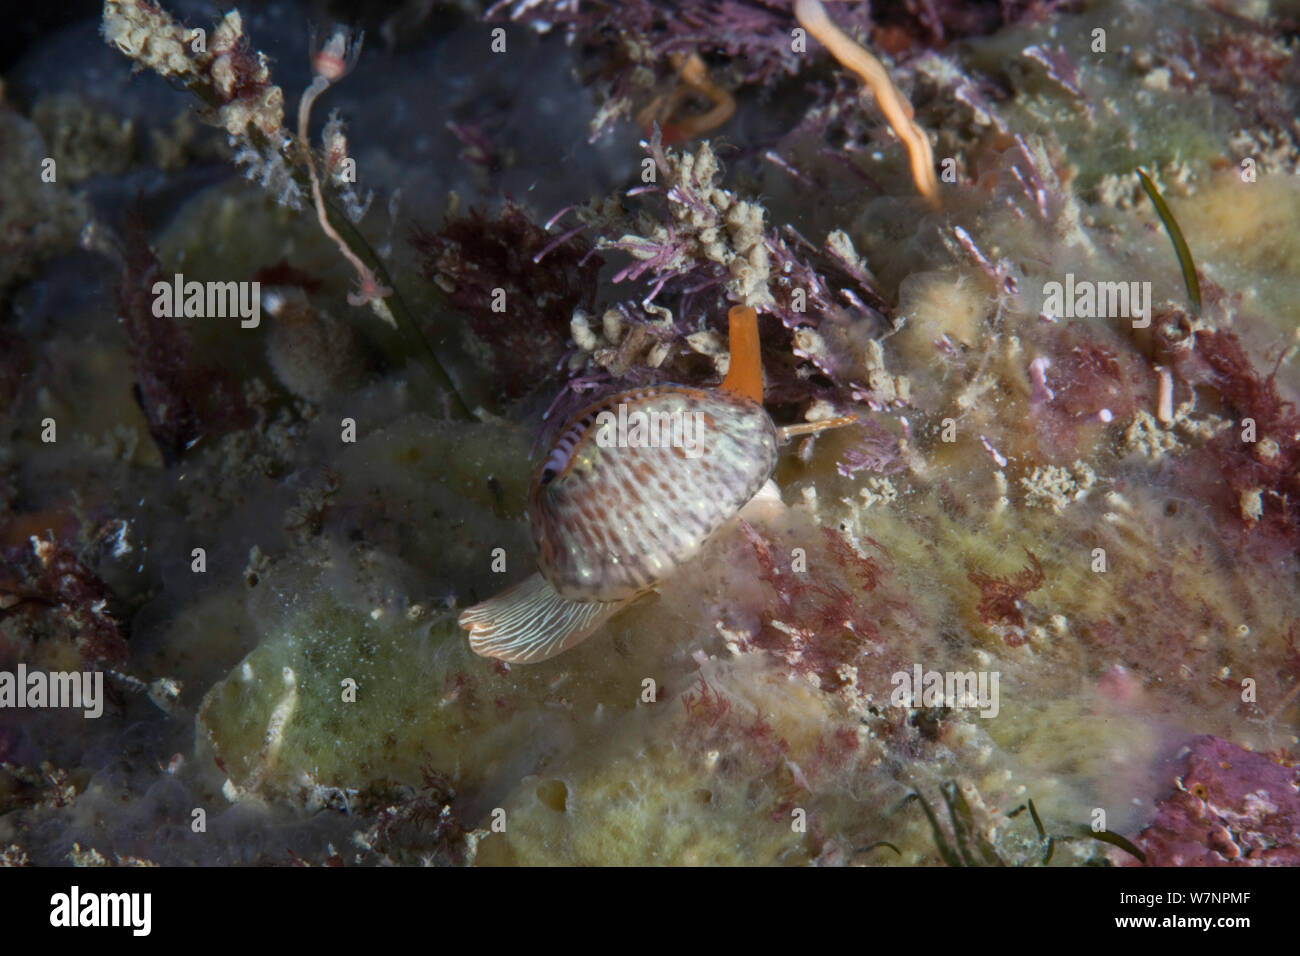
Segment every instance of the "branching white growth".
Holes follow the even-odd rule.
[[[337,110],[332,110],[322,134],[325,151],[325,172],[343,204],[345,213],[351,222],[358,223],[363,219],[371,204],[374,195],[373,190],[368,190],[363,202],[355,191],[355,179],[348,175],[349,165],[347,140],[343,122]]]

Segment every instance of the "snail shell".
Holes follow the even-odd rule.
[[[539,572],[518,585],[461,613],[459,623],[469,632],[472,651],[520,664],[545,660],[579,643],[611,617],[695,555],[710,536],[731,518],[764,486],[777,461],[777,431],[761,404],[726,391],[665,385],[613,394],[581,410],[564,427],[534,479],[528,511],[539,554]],[[657,436],[648,423],[658,422]],[[638,434],[637,421],[647,429]]]
[[[535,479],[530,501],[532,532],[539,551],[539,570],[562,597],[580,601],[620,601],[647,591],[697,553],[706,540],[748,502],[770,477],[777,459],[777,433],[771,419],[759,404],[726,392],[669,385],[616,393],[582,410],[567,424]]]
[[[731,369],[717,390],[665,385],[620,392],[601,399],[576,414],[564,427],[534,479],[530,499],[530,520],[539,555],[539,572],[509,590],[463,611],[459,618],[475,654],[529,664],[552,657],[582,641],[614,614],[674,572],[761,490],[775,467],[778,441],[848,424],[852,417],[776,429],[762,405],[762,375],[756,314],[752,308],[737,306],[729,312]]]

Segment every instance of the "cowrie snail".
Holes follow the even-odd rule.
[[[776,465],[778,444],[795,436],[853,423],[853,417],[777,428],[762,405],[762,380],[756,312],[738,305],[729,312],[731,366],[717,389],[666,384],[609,394],[576,413],[562,429],[534,478],[529,503],[531,528],[538,551],[539,571],[518,585],[460,613],[474,653],[519,664],[547,660],[581,642],[617,612],[649,591],[697,554],[708,538],[733,518],[766,485]]]

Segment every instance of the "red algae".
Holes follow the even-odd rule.
[[[1292,763],[1280,762],[1217,737],[1203,736],[1191,742],[1173,793],[1158,802],[1155,820],[1135,841],[1145,852],[1148,866],[1261,866],[1300,865],[1300,769]]]
[[[1013,629],[1004,634],[1004,640],[1010,646],[1017,646],[1025,642],[1020,631],[1026,624],[1022,603],[1027,594],[1040,588],[1046,579],[1038,559],[1026,549],[1029,562],[1025,568],[1013,575],[1003,577],[993,576],[980,571],[970,571],[969,581],[981,590],[981,599],[977,608],[977,613],[983,623],[993,626],[1006,626]]]

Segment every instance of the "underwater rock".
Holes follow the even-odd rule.
[[[1300,768],[1243,748],[1220,738],[1205,735],[1192,742],[1176,784],[1178,790],[1158,803],[1155,820],[1135,841],[1146,853],[1146,864],[1152,866],[1300,866]]]
[[[33,123],[0,103],[0,139],[6,146],[0,153],[0,293],[5,293],[15,281],[29,275],[47,257],[73,249],[91,209],[83,196],[69,191],[58,178],[31,189],[32,178],[48,166],[50,151]],[[52,171],[57,178],[57,166]]]
[[[495,3],[481,21],[462,3],[359,12],[371,45],[357,56],[355,31],[307,37],[304,3],[286,0],[207,20],[190,5],[114,0],[106,14],[32,41],[0,117],[0,659],[65,669],[100,667],[110,691],[102,719],[0,714],[0,860],[79,863],[1080,865],[1122,862],[1118,849],[1080,832],[1099,818],[1165,864],[1296,862],[1295,750],[1300,744],[1300,436],[1296,303],[1300,301],[1300,159],[1294,26],[1276,4],[1184,3],[1175,18],[1143,3],[828,5],[827,16],[877,56],[909,112],[935,153],[923,177],[873,97],[816,39],[796,53],[788,0]],[[473,656],[455,617],[533,572],[526,493],[551,429],[603,395],[672,383],[712,389],[731,368],[723,343],[729,307],[756,304],[766,412],[778,428],[858,415],[855,427],[804,439],[775,460],[779,496],[717,530],[698,555],[561,657],[524,667]],[[261,324],[226,314],[156,315],[152,281],[180,275],[260,293]],[[1175,249],[1135,167],[1158,184],[1191,252]],[[650,513],[675,522],[669,490],[636,484]],[[216,127],[167,129],[184,109]],[[313,74],[299,129],[284,125]],[[189,829],[194,808],[209,810],[207,834]],[[37,182],[48,157],[64,178]],[[143,227],[120,233],[129,206]],[[612,504],[602,530],[628,519]]]
[[[361,385],[365,377],[365,349],[353,326],[325,312],[317,310],[297,296],[285,294],[273,305],[267,304],[271,327],[267,342],[267,359],[278,380],[294,394],[310,402],[321,403],[340,395],[349,394]]]
[[[115,175],[124,172],[132,163],[134,129],[131,119],[114,117],[99,104],[90,102],[74,94],[57,94],[42,99],[33,106],[32,119],[49,145],[61,175],[70,183],[78,183],[94,175]]]
[[[408,619],[391,620],[334,604],[325,595],[312,606],[289,617],[281,633],[272,633],[222,681],[209,690],[198,712],[198,727],[218,766],[228,775],[233,794],[297,795],[314,787],[360,790],[381,779],[416,782],[426,765],[453,773],[460,779],[477,780],[482,771],[472,743],[483,740],[483,721],[492,717],[461,704],[457,706],[454,673],[442,660],[455,642],[455,621],[444,617],[440,625]]]

